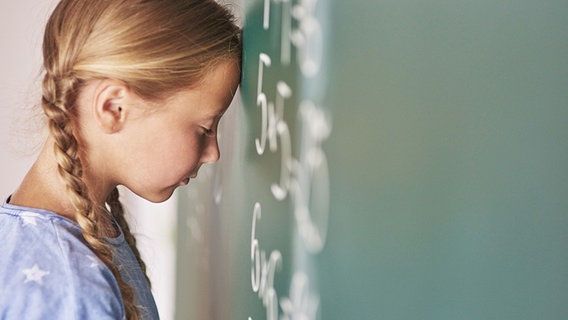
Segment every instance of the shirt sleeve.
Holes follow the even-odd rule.
[[[5,225],[6,221],[0,222],[0,227],[4,243],[0,248],[1,259],[0,266],[0,319],[102,319],[125,319],[125,313],[121,296],[116,280],[109,269],[102,263],[82,241],[79,233],[52,224],[43,222],[31,215],[25,216],[7,222],[12,226]]]

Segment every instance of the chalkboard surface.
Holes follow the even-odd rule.
[[[567,319],[568,307],[568,1],[525,1],[311,0],[245,0],[243,76],[240,99],[221,124],[221,162],[203,171],[199,180],[179,194],[177,319],[326,319]]]

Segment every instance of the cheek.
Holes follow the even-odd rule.
[[[188,170],[188,166],[192,166],[198,159],[201,146],[196,136],[190,134],[177,131],[167,131],[165,130],[160,132],[156,131],[152,134],[147,134],[136,146],[130,145],[136,150],[131,150],[131,156],[136,157],[133,160],[135,166],[141,166],[143,171],[148,171],[148,174],[153,177],[160,176],[167,179],[171,175],[175,175],[180,174],[180,171]]]
[[[192,164],[198,162],[204,149],[204,139],[201,138],[199,134],[191,134],[179,135],[176,139],[172,139],[169,144],[170,154],[174,160],[180,162],[180,166]]]

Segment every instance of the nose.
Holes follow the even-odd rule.
[[[208,137],[205,147],[202,154],[202,162],[205,163],[213,163],[218,161],[220,157],[220,152],[218,144],[217,137],[215,136],[211,136],[213,137]]]

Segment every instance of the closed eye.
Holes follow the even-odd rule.
[[[203,127],[203,134],[208,137],[214,137],[216,134],[215,130],[209,128]]]

